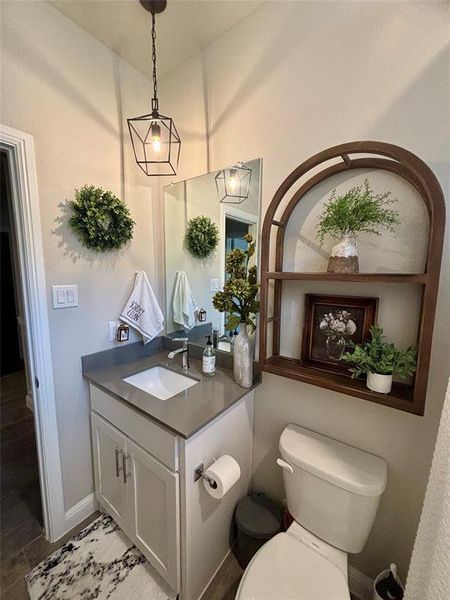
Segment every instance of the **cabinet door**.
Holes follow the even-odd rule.
[[[126,449],[126,438],[121,432],[95,413],[91,413],[94,465],[94,471],[96,495],[98,500],[102,506],[126,533],[128,527],[127,486],[123,476],[123,455]]]
[[[129,534],[131,538],[147,559],[168,583],[174,591],[179,591],[179,497],[178,474],[171,471],[165,467],[144,450],[127,439],[128,475],[130,513]]]

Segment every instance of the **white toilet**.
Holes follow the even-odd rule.
[[[235,600],[350,600],[347,572],[347,553],[358,553],[363,549],[375,517],[380,498],[386,486],[387,466],[383,459],[296,425],[287,425],[281,436],[279,446],[282,457],[277,462],[283,469],[288,509],[295,520],[286,533],[277,534],[257,552],[244,573]]]

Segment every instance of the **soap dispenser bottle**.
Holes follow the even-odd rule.
[[[216,354],[211,341],[211,336],[207,336],[208,341],[207,342],[205,350],[203,351],[202,364],[202,369],[203,375],[208,376],[214,376],[216,368],[215,366],[216,358]]]

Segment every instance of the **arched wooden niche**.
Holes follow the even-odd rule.
[[[420,415],[424,412],[437,293],[438,289],[445,223],[445,205],[442,190],[433,172],[422,160],[407,150],[392,144],[370,141],[358,141],[332,147],[313,156],[300,165],[285,179],[276,192],[266,213],[262,232],[261,255],[261,268],[260,363],[263,370],[279,375],[368,400]],[[350,379],[341,375],[326,373],[302,364],[300,360],[282,356],[280,352],[280,345],[283,284],[285,280],[372,283],[399,285],[403,283],[415,284],[421,287],[421,303],[417,334],[418,354],[417,370],[412,385],[394,384],[392,392],[387,396],[367,389],[364,381]],[[394,173],[412,184],[425,204],[429,215],[429,229],[424,273],[367,273],[351,274],[288,272],[283,271],[283,255],[286,226],[295,208],[308,191],[325,179],[350,169],[379,169]],[[271,336],[267,331],[272,327]],[[313,169],[314,174],[307,178]]]

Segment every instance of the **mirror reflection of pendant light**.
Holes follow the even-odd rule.
[[[143,7],[151,13],[152,23],[152,51],[153,73],[153,96],[151,105],[152,111],[148,114],[133,118],[127,119],[131,139],[136,162],[146,175],[153,176],[176,175],[181,147],[181,140],[172,118],[160,114],[157,90],[156,53],[156,14],[161,13],[166,8],[167,0],[139,0]]]
[[[252,170],[241,162],[236,165],[219,171],[215,177],[217,191],[220,203],[240,204],[246,200],[249,195]]]

